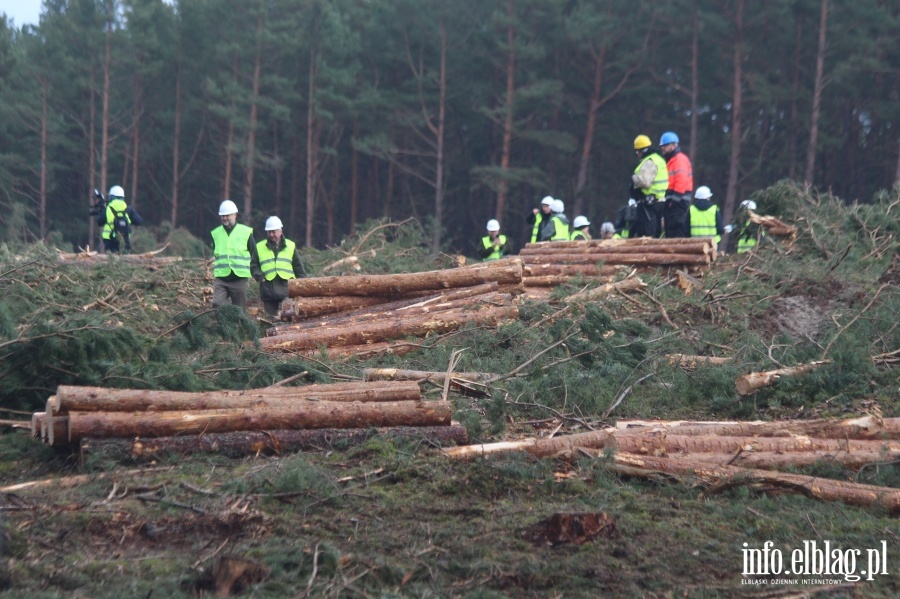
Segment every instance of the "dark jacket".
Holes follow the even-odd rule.
[[[258,252],[255,245],[251,254],[251,263],[250,268],[252,276],[260,284],[260,300],[265,301],[279,301],[288,297],[288,281],[279,277],[269,281],[265,279],[261,269]],[[292,257],[292,267],[295,277],[304,279],[307,275],[297,249],[296,248]],[[270,240],[266,240],[266,247],[276,254],[286,247],[285,238],[282,236],[277,247]]]

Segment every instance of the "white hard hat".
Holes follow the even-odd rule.
[[[492,232],[500,230],[500,225],[497,219],[490,219],[487,223],[486,230]]]
[[[543,198],[541,204],[544,205],[552,206],[554,199],[553,197],[548,195]]]
[[[118,185],[115,185],[110,188],[108,195],[109,198],[124,198],[124,191],[122,187]]]
[[[221,216],[229,215],[238,213],[238,209],[236,205],[233,201],[229,200],[224,200],[220,205],[218,213]]]
[[[696,191],[694,195],[695,199],[709,199],[713,194],[708,186],[700,186]]]
[[[615,231],[615,227],[613,223],[606,221],[608,222],[604,222],[601,226],[601,232],[606,233],[614,233]]]
[[[283,228],[283,224],[279,217],[275,216],[271,216],[266,220],[265,227],[265,231],[279,230]]]
[[[564,202],[559,199],[554,199],[552,206],[552,212],[557,213],[564,213]]]
[[[755,211],[757,208],[755,201],[751,200],[748,199],[741,202],[740,206],[749,209],[747,210],[751,210]]]
[[[589,220],[584,216],[576,216],[573,223],[573,227],[577,229],[591,224]]]

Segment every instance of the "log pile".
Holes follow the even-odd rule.
[[[456,330],[467,324],[495,327],[501,323],[518,318],[518,309],[513,300],[515,294],[522,292],[522,261],[516,258],[459,268],[397,275],[357,275],[296,279],[289,282],[290,298],[282,304],[282,320],[289,322],[269,329],[259,343],[265,351],[317,355],[324,350],[332,360],[352,356],[365,357],[386,352],[401,355],[420,346],[416,343],[397,339],[442,334]]]
[[[577,453],[599,457],[614,449],[609,465],[612,470],[632,476],[649,477],[661,474],[679,477],[693,477],[711,485],[738,483],[769,490],[801,492],[817,499],[842,501],[853,505],[881,507],[900,514],[900,489],[875,486],[802,475],[779,472],[781,468],[803,466],[822,461],[831,461],[856,471],[866,465],[900,460],[900,418],[862,417],[847,419],[829,419],[765,422],[621,421],[615,426],[589,432],[555,437],[464,446],[442,450],[450,458],[467,459],[523,451],[540,458]]]
[[[424,436],[437,441],[464,441],[466,429],[451,423],[451,407],[448,401],[424,401],[420,387],[415,381],[373,381],[255,389],[242,391],[182,392],[71,386],[58,386],[56,394],[48,398],[45,411],[32,414],[32,434],[52,446],[77,445],[89,440],[91,446],[128,443],[132,454],[154,454],[170,449],[183,453],[221,449],[224,453],[269,451],[302,448],[343,436],[353,439],[356,431],[379,428],[398,434],[411,428],[420,430]],[[149,442],[154,450],[146,450]]]
[[[696,270],[707,268],[716,257],[715,243],[712,239],[702,238],[662,239],[637,238],[581,241],[565,241],[530,243],[521,250],[520,255],[524,263],[523,283],[527,287],[554,286],[565,283],[578,276],[610,282],[614,276],[635,268],[642,270],[659,267],[674,267]]]

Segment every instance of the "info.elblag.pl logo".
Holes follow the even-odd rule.
[[[888,575],[888,565],[887,542],[882,539],[880,547],[861,549],[840,547],[827,540],[822,543],[812,540],[803,540],[802,547],[794,548],[787,557],[772,541],[766,541],[761,548],[752,548],[745,542],[742,549],[743,567],[742,574],[744,578],[741,584],[839,584],[843,582],[856,582],[863,579],[871,581],[877,576]],[[795,577],[790,579],[750,578],[759,576],[772,577]]]

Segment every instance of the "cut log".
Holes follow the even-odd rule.
[[[624,267],[620,266],[605,266],[601,267],[590,264],[581,264],[577,265],[569,264],[536,264],[525,266],[523,276],[524,280],[530,277],[554,275],[562,275],[570,277],[581,276],[589,277],[610,276],[614,275],[623,271]]]
[[[737,391],[740,395],[747,395],[762,388],[773,384],[778,380],[783,377],[797,376],[809,373],[822,365],[832,363],[829,359],[796,366],[761,372],[753,372],[742,375],[736,379],[735,384]]]
[[[32,438],[39,438],[43,439],[44,435],[42,434],[43,426],[43,422],[46,416],[46,412],[36,412],[32,414],[31,423],[31,434]]]
[[[592,301],[615,292],[625,292],[645,288],[646,284],[638,277],[630,277],[623,280],[612,283],[607,283],[598,287],[566,297],[563,301],[568,302],[577,302]]]
[[[398,299],[394,296],[349,296],[294,298],[286,301],[294,304],[294,308],[288,315],[288,320],[303,320],[319,316],[344,312],[349,312],[344,316],[353,316],[366,313],[372,313],[381,310],[392,310],[419,304],[425,305],[429,303],[490,293],[498,291],[498,284],[493,282],[457,289],[436,294],[430,292],[426,295],[416,292],[406,299]]]
[[[698,238],[665,238],[665,239],[645,237],[640,238],[618,239],[594,239],[586,241],[560,241],[527,243],[523,249],[548,248],[614,247],[642,246],[651,245],[663,245],[667,246],[688,245],[697,244]]]
[[[776,437],[732,437],[713,435],[680,435],[675,433],[680,429],[675,428],[662,431],[645,432],[639,431],[618,432],[611,435],[606,445],[624,452],[637,454],[662,455],[677,453],[735,453],[739,451],[770,452],[852,452],[856,451],[875,452],[900,452],[900,442],[886,441],[821,439],[804,436]]]
[[[680,366],[684,368],[696,368],[699,364],[712,365],[720,365],[727,364],[732,362],[732,358],[728,357],[705,356],[681,354],[671,354],[667,356],[668,364]]]
[[[100,456],[122,462],[130,460],[141,462],[194,455],[200,453],[210,453],[230,457],[240,457],[259,454],[286,454],[299,451],[322,451],[359,445],[376,436],[382,436],[390,439],[409,438],[420,440],[438,446],[456,445],[469,442],[465,427],[458,424],[446,426],[437,426],[354,429],[283,430],[221,433],[144,439],[99,438],[82,438],[79,450],[82,465],[89,456]]]
[[[488,264],[451,269],[405,274],[383,275],[354,275],[339,277],[298,278],[289,280],[289,297],[366,295],[375,295],[388,296],[402,294],[414,291],[437,290],[474,286],[494,281],[500,284],[518,284],[522,277],[522,264],[520,259],[505,261],[503,265],[493,266]]]
[[[600,430],[582,433],[542,439],[526,439],[517,441],[470,445],[442,450],[446,456],[456,459],[472,459],[491,455],[525,451],[538,457],[547,457],[571,451],[578,447],[602,449],[609,440],[615,429],[608,428]]]
[[[280,326],[266,331],[267,336],[277,336],[302,331],[308,331],[328,327],[343,327],[359,325],[369,321],[393,318],[408,318],[418,315],[435,314],[452,310],[466,310],[475,307],[512,306],[512,295],[493,292],[472,296],[424,303],[418,302],[395,309],[375,309],[362,311],[351,314],[339,314],[329,318],[322,318]]]
[[[595,264],[602,263],[606,265],[645,265],[662,266],[689,265],[708,266],[711,258],[706,254],[696,254],[674,253],[669,254],[657,253],[611,254],[583,254],[563,253],[550,255],[529,255],[523,256],[523,260],[526,265],[546,264]]]
[[[424,371],[399,369],[395,368],[366,368],[363,371],[365,381],[377,381],[381,380],[394,381],[428,381],[440,384],[443,384],[446,378],[446,372]],[[451,378],[455,379],[459,379],[465,382],[477,382],[497,375],[489,373],[465,372],[455,372],[451,374]]]
[[[350,345],[297,351],[297,355],[314,358],[323,357],[335,361],[344,361],[354,357],[363,360],[385,354],[403,356],[424,346],[420,343],[413,343],[405,341],[393,341],[391,342],[378,342],[367,344]]]
[[[44,422],[44,427],[46,434],[42,436],[48,445],[52,446],[59,446],[68,444],[69,432],[68,430],[69,420],[67,415],[55,415],[45,417]]]
[[[627,475],[645,477],[666,474],[696,478],[715,484],[730,479],[738,481],[745,480],[747,485],[770,491],[799,491],[808,496],[826,501],[839,501],[852,505],[867,507],[881,507],[895,514],[900,513],[900,489],[896,489],[863,484],[845,482],[809,476],[730,466],[718,466],[687,458],[669,458],[617,453],[609,463],[612,470]]]
[[[615,428],[631,431],[640,430],[640,427],[655,428],[664,428],[675,434],[684,435],[712,435],[750,437],[754,436],[779,437],[794,435],[805,435],[811,437],[830,439],[885,440],[900,440],[900,418],[880,418],[868,415],[860,417],[847,419],[822,419],[806,420],[735,422],[654,421],[618,421]]]
[[[404,370],[392,368],[365,368],[364,373],[365,380],[405,380],[421,382],[429,382],[442,386],[447,378],[447,372]],[[497,376],[495,374],[467,372],[458,373],[454,372],[450,377],[450,387],[464,395],[475,396],[487,396],[486,387],[478,382]]]
[[[411,336],[423,336],[429,333],[439,334],[458,329],[469,323],[496,326],[504,321],[518,318],[518,308],[514,306],[490,307],[466,310],[451,310],[435,314],[419,315],[408,317],[387,319],[344,327],[326,327],[260,339],[259,343],[264,351],[289,352],[315,349],[320,346],[357,345]]]
[[[573,255],[588,254],[599,256],[607,256],[611,254],[689,254],[708,255],[712,256],[715,251],[711,242],[694,239],[694,243],[670,244],[619,245],[609,246],[591,245],[577,246],[558,244],[553,244],[548,247],[523,248],[520,252],[520,256],[524,259],[533,256]]]
[[[98,387],[59,386],[55,398],[47,402],[53,413],[75,411],[122,411],[127,412],[220,409],[241,409],[255,407],[283,407],[296,406],[300,402],[320,401],[337,402],[376,402],[417,401],[421,399],[420,387],[414,382],[385,382],[376,383],[359,382],[270,388],[239,391],[181,392],[152,390],[110,389]]]
[[[421,402],[348,403],[328,402],[310,402],[299,408],[277,408],[261,410],[214,410],[147,412],[69,412],[69,441],[73,442],[85,437],[161,437],[179,434],[200,434],[224,432],[287,429],[352,428],[408,426],[445,426],[451,423],[451,405],[444,401]]]
[[[531,276],[523,278],[523,283],[526,288],[537,287],[554,287],[572,283],[575,277],[566,275],[549,275],[545,276]],[[591,277],[581,276],[586,281],[605,283],[611,282],[616,277],[612,276]]]
[[[777,470],[787,467],[798,467],[809,466],[822,462],[829,462],[839,464],[844,467],[857,470],[867,465],[876,464],[893,461],[900,459],[900,452],[888,452],[856,450],[848,453],[844,451],[830,452],[811,451],[807,452],[742,452],[738,454],[704,453],[676,454],[670,454],[665,457],[677,459],[681,456],[691,459],[718,465],[728,465],[769,470]]]

